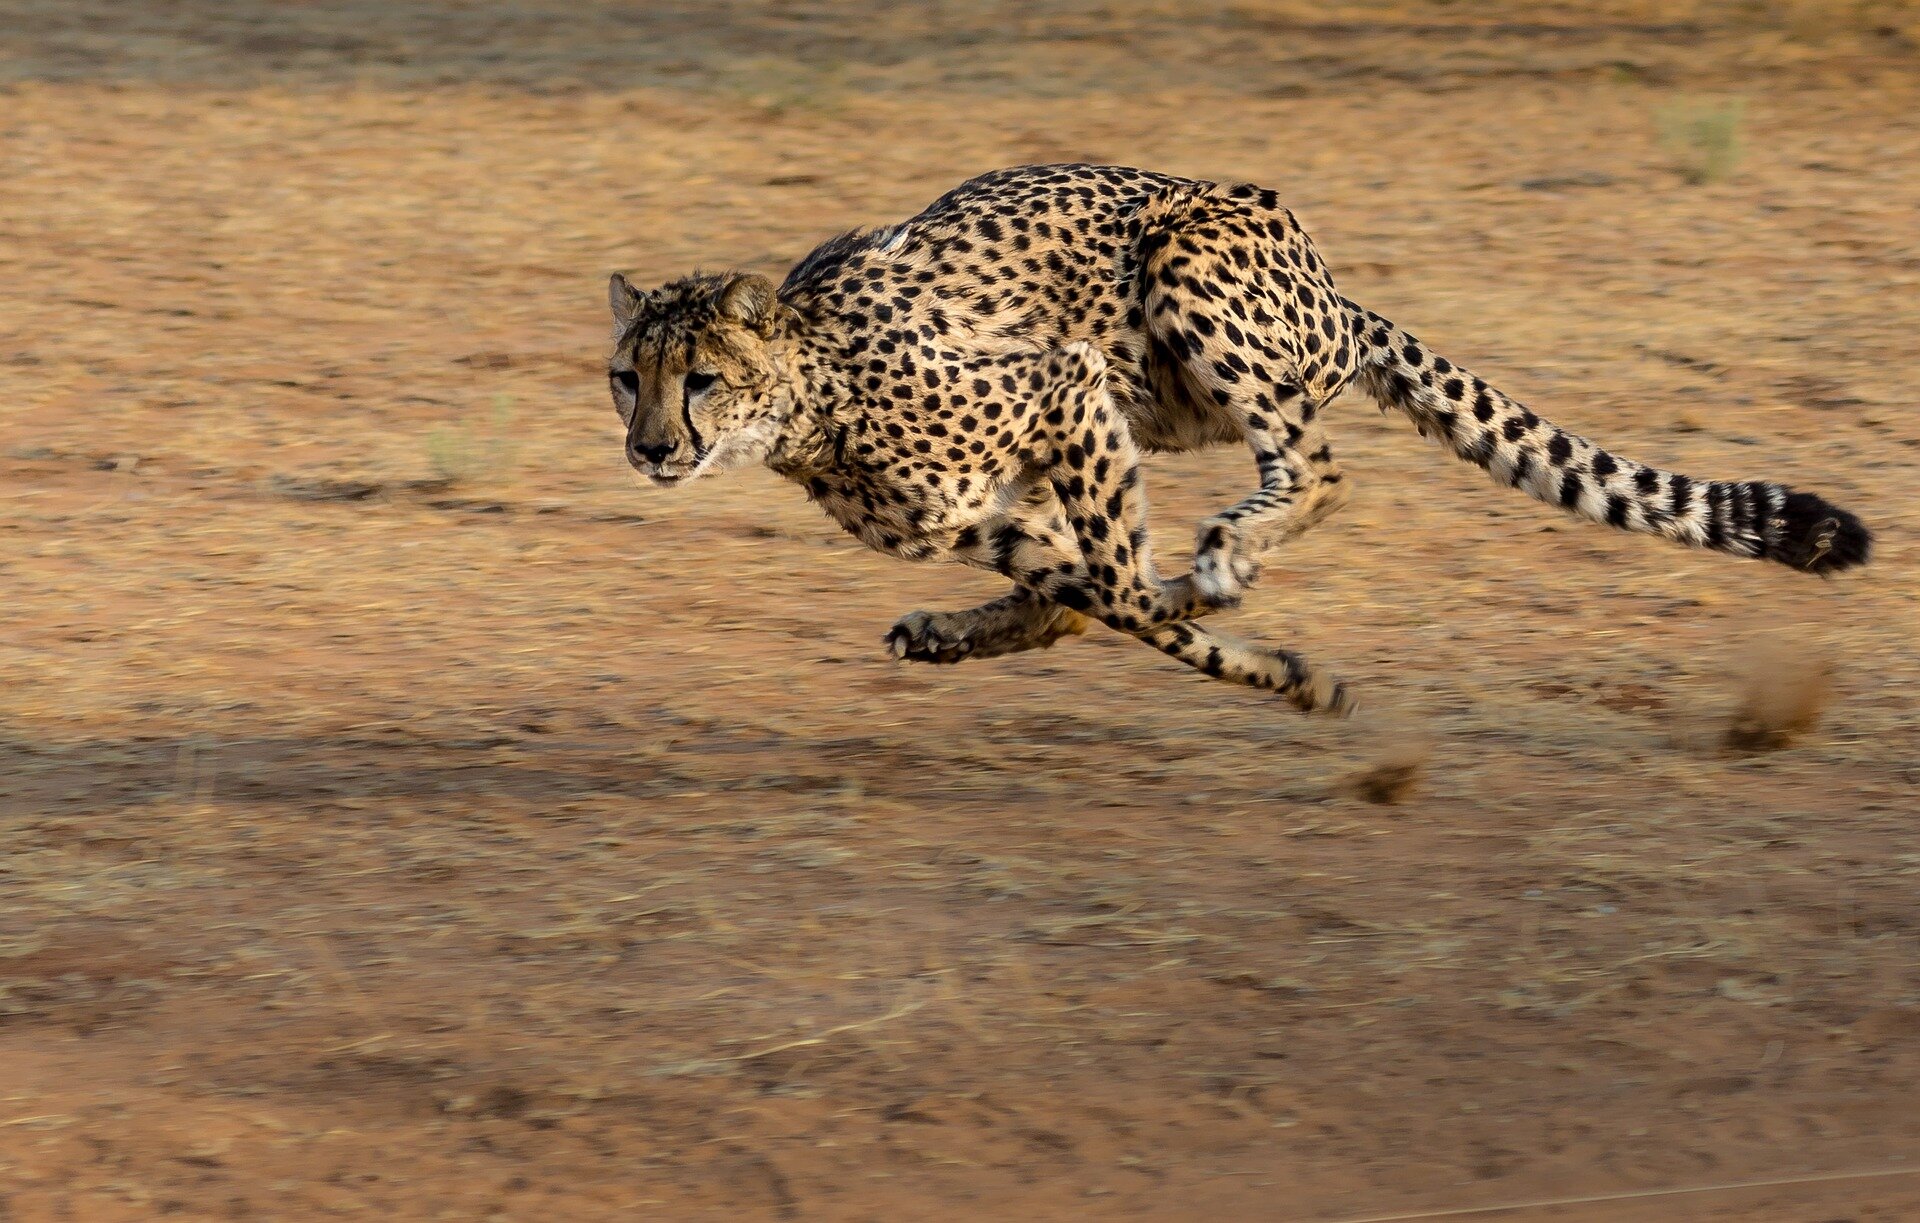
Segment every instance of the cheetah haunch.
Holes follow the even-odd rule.
[[[1339,296],[1315,247],[1272,191],[1110,167],[1062,165],[999,170],[964,183],[903,224],[840,236],[817,248],[776,287],[763,277],[694,275],[642,294],[616,274],[610,284],[615,340],[609,375],[632,466],[660,485],[759,460],[803,487],[835,520],[874,549],[907,559],[956,559],[1012,578],[1013,593],[972,610],[907,614],[885,639],[894,657],[942,664],[1047,646],[1098,621],[1218,678],[1276,692],[1303,710],[1351,711],[1346,686],[1319,678],[1298,655],[1232,638],[1196,621],[1242,600],[1265,555],[1338,510],[1349,493],[1323,433],[1321,411],[1352,381],[1502,484],[1596,522],[1821,574],[1864,563],[1871,537],[1853,513],[1774,483],[1701,481],[1620,458],[1550,423],[1385,320]],[[1144,453],[1187,451],[1239,440],[1254,451],[1260,488],[1200,524],[1191,573],[1164,579],[1152,562],[1140,465]]]

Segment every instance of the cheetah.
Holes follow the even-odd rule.
[[[1589,521],[1824,575],[1866,562],[1871,534],[1853,513],[1776,483],[1699,480],[1620,457],[1549,422],[1384,318],[1340,296],[1316,247],[1273,190],[1103,165],[1011,167],[966,181],[902,224],[848,232],[814,249],[778,285],[756,274],[695,274],[643,293],[617,273],[608,285],[615,334],[608,375],[632,468],[662,487],[758,461],[799,486],[841,526],[873,549],[902,559],[960,561],[1010,578],[1012,592],[977,608],[903,615],[884,638],[895,659],[945,664],[1047,647],[1098,622],[1216,678],[1271,692],[1305,712],[1352,713],[1355,697],[1293,652],[1241,640],[1201,621],[1242,601],[1268,556],[1341,508],[1350,492],[1323,428],[1326,407],[1353,382],[1496,481]],[[1162,577],[1151,554],[1142,458],[1236,442],[1252,449],[1259,487],[1199,524],[1190,572]]]

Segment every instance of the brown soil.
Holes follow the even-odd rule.
[[[1857,1173],[1891,1175],[1514,1210],[1498,1217],[1586,1221],[1920,1219],[1920,733],[1915,719],[1920,451],[1920,19],[1909,4],[1383,3],[586,3],[0,3],[0,1219],[1190,1218],[1328,1220]],[[903,216],[973,171],[1056,158],[1114,160],[1281,187],[1349,292],[1573,427],[1695,474],[1787,478],[1857,508],[1881,533],[1873,568],[1829,583],[1577,526],[1485,483],[1358,399],[1342,405],[1334,437],[1360,488],[1351,510],[1297,545],[1232,622],[1354,679],[1378,721],[1309,721],[1106,635],[953,670],[891,665],[878,640],[897,613],[990,597],[991,581],[868,555],[770,476],[642,492],[624,470],[601,373],[605,274],[659,279],[702,263],[776,272],[834,229]],[[1834,664],[1819,722],[1755,753],[1725,747],[1766,641]],[[1699,96],[1745,98],[1744,143],[1731,178],[1690,185],[1657,117]],[[1249,481],[1244,455],[1161,462],[1153,494],[1168,547]]]

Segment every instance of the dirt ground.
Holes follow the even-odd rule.
[[[1903,4],[1111,3],[269,3],[0,1],[0,1219],[1280,1219],[1478,1218],[1895,1222],[1920,1218],[1920,551],[1920,13]],[[1335,412],[1334,444],[1359,486],[1351,509],[1295,546],[1231,624],[1351,678],[1374,718],[1309,720],[1109,636],[946,670],[893,665],[878,640],[897,614],[993,596],[991,580],[869,555],[770,475],[643,491],[625,469],[604,382],[604,278],[733,265],[775,274],[837,229],[901,218],[972,172],[1046,159],[1115,161],[1276,186],[1316,235],[1345,290],[1572,428],[1697,475],[1778,477],[1856,507],[1881,537],[1873,567],[1830,583],[1580,526],[1504,492],[1354,397]],[[1835,680],[1820,727],[1780,751],[1733,755],[1718,743],[1742,689],[1831,663]],[[1166,548],[1251,482],[1242,454],[1158,462],[1152,491]],[[1694,183],[1663,118],[1742,101],[1733,172]],[[1423,744],[1427,764],[1403,803],[1365,802],[1348,779]]]

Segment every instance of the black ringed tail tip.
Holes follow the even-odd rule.
[[[1327,705],[1325,712],[1336,719],[1349,719],[1359,711],[1359,701],[1344,681],[1335,684]]]
[[[1871,555],[1872,534],[1856,515],[1810,493],[1788,491],[1780,511],[1767,522],[1765,558],[1807,573],[1826,575],[1865,564]]]

